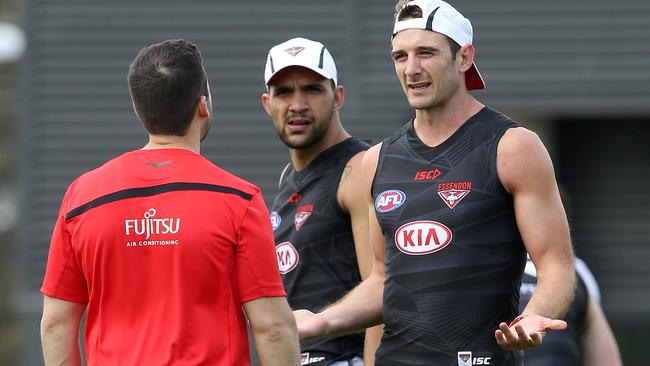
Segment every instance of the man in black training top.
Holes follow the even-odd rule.
[[[271,216],[274,232],[278,262],[291,307],[319,311],[355,287],[370,271],[372,255],[367,246],[368,220],[367,204],[358,198],[362,180],[361,161],[368,144],[349,135],[342,126],[338,113],[344,102],[344,88],[338,84],[336,66],[330,53],[321,43],[302,38],[295,38],[270,48],[264,77],[269,91],[262,96],[263,106],[272,119],[280,139],[289,147],[291,161],[281,174],[278,193],[272,206]],[[302,365],[318,366],[325,365],[363,365],[364,336],[356,333],[301,342]],[[375,333],[375,345],[382,333]]]
[[[446,2],[434,0],[400,1],[397,6],[391,44],[395,70],[409,103],[415,110],[415,117],[381,143],[369,149],[364,156],[365,198],[371,210],[369,239],[374,248],[375,260],[371,275],[340,302],[316,314],[303,310],[295,311],[301,339],[350,331],[383,322],[385,329],[376,357],[376,365],[442,365],[465,366],[484,364],[514,366],[522,363],[521,349],[539,345],[546,331],[566,328],[566,323],[561,320],[572,299],[575,278],[568,226],[548,153],[538,137],[506,116],[485,106],[472,96],[471,91],[485,86],[474,61],[473,33],[470,21]],[[518,298],[526,250],[537,267],[538,279],[537,290],[522,313],[518,317]]]

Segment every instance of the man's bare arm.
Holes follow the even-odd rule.
[[[264,297],[246,302],[243,306],[249,320],[253,339],[259,361],[262,366],[296,366],[300,364],[300,353],[296,326],[294,317],[288,304],[285,297]]]
[[[298,310],[294,311],[297,321],[300,339],[306,339],[334,334],[348,333],[364,329],[381,323],[383,287],[384,278],[383,247],[383,237],[375,216],[370,191],[370,186],[376,169],[380,144],[366,151],[363,160],[363,187],[358,199],[364,199],[367,208],[369,230],[368,239],[372,249],[372,269],[369,276],[342,299],[333,305],[328,307],[318,314],[314,314],[307,310]]]
[[[80,366],[82,362],[79,341],[79,336],[80,322],[86,307],[86,303],[79,303],[71,302],[47,296],[44,296],[44,300],[43,313],[41,321],[41,337],[45,366]]]
[[[558,330],[566,328],[566,323],[560,319],[564,316],[573,298],[575,286],[575,274],[573,264],[573,257],[566,214],[562,205],[550,157],[542,143],[534,133],[523,128],[513,128],[506,132],[499,143],[497,157],[497,171],[504,186],[513,196],[517,225],[527,250],[537,270],[538,281],[536,290],[523,312],[526,316],[511,327],[503,322],[495,333],[497,340],[501,346],[507,349],[523,349],[541,344],[542,338],[546,330]]]
[[[373,255],[373,251],[368,238],[369,234],[369,215],[374,216],[374,207],[369,207],[368,203],[364,196],[366,194],[365,184],[366,186],[363,169],[363,162],[364,152],[360,152],[349,160],[339,183],[338,197],[340,205],[350,216],[358,265],[362,280],[367,279],[371,272],[374,260]],[[374,365],[374,356],[383,334],[383,325],[378,325],[367,329],[365,333],[364,350],[364,365],[369,366]]]
[[[589,296],[585,323],[580,335],[583,358],[583,366],[622,366],[622,362],[620,352],[616,340],[603,311],[598,302],[591,296]]]

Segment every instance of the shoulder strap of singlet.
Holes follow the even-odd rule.
[[[280,188],[284,179],[286,174],[292,165],[291,162],[288,162],[282,171],[278,181],[278,188]]]
[[[406,133],[412,122],[412,118],[404,125],[389,136],[382,140],[382,145],[380,148],[377,164],[376,170],[371,183],[371,190],[370,195],[374,196],[375,185],[375,181],[381,165],[385,155],[385,150],[392,144],[402,136]]]

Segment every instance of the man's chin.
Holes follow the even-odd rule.
[[[314,144],[313,142],[306,138],[297,139],[293,139],[285,138],[283,141],[287,147],[291,148],[292,149],[304,149],[310,147]]]
[[[433,104],[431,100],[422,98],[409,98],[408,101],[410,106],[415,109],[427,109],[433,106]]]

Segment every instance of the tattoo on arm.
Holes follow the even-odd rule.
[[[349,163],[347,163],[343,171],[341,177],[339,185],[342,182],[350,175],[352,167],[351,166]]]

